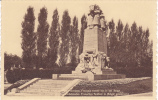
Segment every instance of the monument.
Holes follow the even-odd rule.
[[[105,23],[105,19],[103,15],[102,10],[96,5],[92,5],[91,4],[90,9],[88,16],[87,27],[84,32],[84,38],[83,53],[79,56],[80,58],[80,62],[76,68],[75,71],[72,71],[72,74],[68,75],[63,74],[59,75],[59,78],[64,77],[69,77],[74,78],[72,77],[79,78],[87,78],[90,80],[99,80],[110,79],[121,78],[125,78],[125,75],[121,74],[117,74],[113,69],[109,67],[109,57],[107,57],[107,36]]]

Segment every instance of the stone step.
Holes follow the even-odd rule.
[[[32,85],[34,86],[30,86],[30,88],[61,88],[67,85],[54,85],[48,86],[50,85]]]
[[[57,91],[62,89],[64,88],[29,88],[22,90],[22,92],[33,91],[47,91],[45,92],[50,91]]]
[[[77,79],[82,78],[83,79],[88,77],[86,76],[61,76],[57,78],[67,78],[65,77],[70,78],[74,78],[72,79],[76,78]]]
[[[24,93],[17,93],[13,94],[6,94],[9,96],[34,96],[43,95],[41,94],[36,94]]]
[[[28,92],[22,92],[23,95],[24,93],[26,94],[39,95],[43,95],[41,96],[46,95],[54,95],[58,92],[43,92],[39,91],[39,92],[30,91]],[[17,92],[17,94],[18,94],[18,93]],[[19,94],[20,94],[20,93],[19,92]]]
[[[65,87],[55,87],[51,88],[47,87],[30,87],[25,90],[36,89],[42,89],[40,90],[45,89],[49,89],[47,90],[54,89],[60,89]]]
[[[60,87],[56,88],[55,87],[53,88],[30,88],[24,89],[24,91],[35,90],[59,90],[65,87],[59,88]]]
[[[83,73],[78,74],[75,73],[71,74],[63,74],[59,75],[59,77],[62,76],[87,76],[85,75],[87,74]]]
[[[59,86],[64,85],[69,83],[62,83],[50,84],[38,83],[32,85],[30,86],[38,85],[36,86],[40,85],[44,86],[51,85],[49,86],[53,85],[58,85]]]
[[[50,79],[52,80],[41,80],[37,81],[40,83],[40,82],[53,83],[61,83],[59,82],[63,83],[67,83],[71,81],[68,80],[66,81],[60,80],[54,80]],[[64,73],[64,75],[65,75],[65,74]]]
[[[31,86],[36,85],[44,85],[42,86],[50,85],[60,85],[58,86],[67,84],[69,83],[52,83],[48,84],[42,83],[35,83],[37,84],[34,84]]]
[[[78,74],[80,75],[74,74],[63,74],[58,77],[67,76],[80,77],[87,77],[87,75],[85,74]]]
[[[29,87],[21,91],[19,91],[21,92],[16,95],[20,95],[27,94],[30,95],[46,95],[50,96],[53,95],[60,94],[60,91],[72,81],[70,80],[54,80],[50,79],[52,80],[40,80]]]
[[[38,95],[36,96],[40,95],[53,96],[58,95],[58,96],[60,95],[60,91],[66,87],[72,80],[57,80],[47,79],[43,79],[45,80],[40,80],[26,88],[26,89],[20,91],[20,93],[16,93],[11,95],[24,96],[30,95],[34,96]]]
[[[82,77],[59,77],[59,79],[64,80],[72,80],[77,79],[88,80],[88,78]]]
[[[62,83],[50,84],[45,84],[37,83],[30,86],[36,86],[34,85],[39,86],[39,85],[42,86],[46,86],[51,85],[49,86],[55,85],[60,86],[68,84],[69,83]]]
[[[53,82],[55,83],[51,82],[53,83],[43,82],[38,82],[35,84],[66,84],[70,82]]]
[[[30,89],[28,90],[29,89],[26,90],[20,91],[24,93],[27,92],[56,92],[62,90],[60,89]]]
[[[59,87],[57,86],[61,87],[59,86],[63,86],[69,83],[64,83],[60,84],[62,83],[57,84],[59,83],[55,84],[43,84],[38,83],[31,85],[31,87],[34,86],[44,86],[42,87],[47,86],[51,86],[49,87],[53,86],[51,87],[55,86]]]
[[[63,87],[67,85],[70,81],[65,81],[61,80],[63,81],[59,80],[49,80],[51,81],[40,80],[40,81],[30,86],[31,87],[50,87],[48,88],[57,87]]]

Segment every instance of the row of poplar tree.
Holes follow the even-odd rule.
[[[130,28],[128,24],[127,24],[124,26],[121,21],[122,20],[119,20],[117,25],[115,28],[115,24],[113,20],[109,22],[109,32],[110,32],[108,49],[108,53],[110,57],[111,62],[111,66],[116,67],[134,67],[132,68],[141,67],[152,67],[153,47],[153,41],[149,39],[149,29],[143,30],[142,26],[137,26],[136,22],[134,22]]]
[[[21,64],[25,67],[33,67],[35,66],[39,68],[43,68],[47,67],[52,68],[58,65],[56,63],[58,59],[59,65],[59,66],[63,67],[66,66],[69,57],[72,66],[76,67],[76,66],[78,62],[78,58],[79,54],[81,54],[83,50],[84,32],[87,26],[86,17],[85,15],[82,16],[81,21],[81,28],[79,32],[78,27],[78,18],[75,16],[72,21],[72,23],[71,24],[71,19],[67,10],[66,9],[63,13],[62,19],[60,24],[59,22],[59,18],[58,11],[56,8],[53,13],[51,26],[48,24],[47,19],[47,15],[48,13],[46,8],[41,8],[38,17],[38,23],[37,32],[34,32],[35,24],[34,8],[30,7],[27,10],[27,12],[24,17],[24,21],[22,23],[22,37],[21,35],[22,41],[21,46],[23,51],[22,56],[22,60],[23,64]],[[149,29],[145,30],[143,30],[141,26],[137,27],[136,23],[134,22],[130,28],[128,24],[124,26],[121,21],[122,20],[119,20],[117,25],[115,28],[115,24],[113,20],[109,21],[111,22],[106,23],[107,29],[110,35],[109,34],[108,41],[108,56],[110,57],[111,63],[111,67],[115,66],[120,67],[118,66],[124,67],[133,66],[131,67],[146,66],[152,66],[152,41],[149,40]]]
[[[59,66],[66,66],[68,60],[68,56],[71,61],[71,64],[76,64],[77,60],[76,56],[78,52],[77,52],[79,45],[82,45],[81,41],[84,41],[80,39],[83,38],[83,34],[80,36],[78,28],[78,19],[75,15],[71,24],[71,19],[67,10],[64,11],[63,14],[61,23],[59,23],[59,18],[58,11],[56,8],[53,13],[51,26],[48,24],[47,19],[47,15],[48,13],[46,8],[44,7],[40,9],[40,12],[38,16],[38,22],[37,32],[34,32],[35,22],[34,9],[30,6],[27,10],[27,12],[24,17],[24,21],[22,23],[22,34],[21,39],[22,37],[22,42],[21,46],[23,51],[22,56],[23,66],[26,67],[33,67],[35,66],[39,68],[52,67],[57,65],[56,63],[59,56]],[[82,23],[85,23],[83,22],[87,20],[83,20]],[[79,46],[81,47],[80,50],[84,46]],[[85,19],[84,15],[82,19]],[[82,30],[84,30],[82,25]],[[86,25],[83,26],[86,27]]]

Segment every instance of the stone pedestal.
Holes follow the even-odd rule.
[[[85,29],[84,38],[84,40],[83,53],[87,53],[86,52],[88,53],[97,52],[95,53],[99,52],[97,53],[101,52],[107,54],[107,44],[106,33],[104,32],[99,28],[95,28],[91,29]]]

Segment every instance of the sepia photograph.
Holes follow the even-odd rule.
[[[127,100],[144,98],[143,100],[156,100],[156,83],[157,85],[156,76],[156,0],[137,0],[133,1],[129,0],[112,0],[114,1],[106,0],[58,0],[27,0],[23,1],[17,0],[2,0],[2,42],[1,49],[2,47],[1,57],[2,61],[1,66],[1,90],[2,100],[36,100],[58,99],[56,100],[65,99],[84,99],[82,97],[89,99],[107,99],[107,98],[120,100],[122,99]]]

